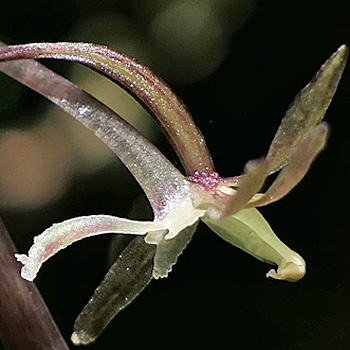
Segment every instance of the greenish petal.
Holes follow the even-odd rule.
[[[72,336],[72,340],[75,345],[86,345],[96,340],[96,339],[115,316],[132,302],[144,289],[152,279],[152,262],[155,251],[155,247],[145,243],[142,237],[135,237],[122,252],[119,257],[112,266],[101,283],[95,291],[93,295],[76,320],[74,324],[74,332]]]
[[[298,144],[317,124],[321,122],[330,104],[335,93],[344,70],[347,60],[348,50],[346,46],[342,45],[322,66],[313,78],[296,96],[294,100],[289,107],[273,140],[266,158],[270,165],[271,173],[275,172],[286,165],[290,157],[294,152]]]
[[[268,223],[255,207],[252,209],[244,209],[235,214],[224,219],[215,221],[206,217],[202,218],[203,222],[222,238],[237,247],[241,249],[262,261],[272,264],[278,265],[277,273],[275,270],[270,270],[266,276],[291,281],[296,281],[302,278],[305,274],[305,263],[301,256],[286,246],[275,234]]]

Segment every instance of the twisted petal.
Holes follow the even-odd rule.
[[[290,281],[296,281],[302,278],[305,274],[306,270],[304,261],[300,255],[293,251],[278,239],[267,222],[259,212],[255,209],[243,209],[237,213],[222,220],[216,221],[204,216],[202,220],[215,232],[221,237],[227,241],[262,261],[272,264],[278,265],[277,271],[272,269],[267,273],[267,277]]]
[[[268,174],[268,163],[264,160],[255,160],[247,163],[246,168],[246,173],[241,181],[240,187],[238,188],[236,193],[232,196],[228,204],[224,209],[222,217],[226,217],[234,214],[246,206],[250,199],[256,194],[263,184],[265,179]]]
[[[309,84],[302,89],[289,107],[271,144],[268,154],[266,158],[269,163],[270,173],[277,171],[286,165],[289,159],[296,149],[300,141],[321,121],[325,114],[334,95],[345,67],[348,51],[347,46],[343,45],[324,63]]]
[[[326,143],[329,129],[326,123],[323,122],[312,130],[299,144],[294,154],[290,158],[287,166],[282,169],[273,183],[263,195],[259,199],[251,201],[248,206],[249,207],[263,206],[276,201],[280,199],[290,192],[303,178],[309,169],[316,156],[322,151]]]
[[[238,177],[222,179],[221,181],[224,185],[238,187],[237,194],[231,200],[231,212],[226,207],[226,213],[232,214],[238,211],[248,197],[253,198],[247,207],[261,206],[278,200],[284,196],[302,180],[316,156],[324,147],[327,139],[328,129],[326,123],[320,123],[334,95],[345,67],[348,51],[347,47],[343,45],[327,60],[307,86],[298,94],[286,113],[271,145],[265,160],[246,175]],[[281,169],[284,168],[265,194],[254,196],[253,189],[258,187],[259,182],[263,177],[265,171],[265,176]]]
[[[29,250],[28,255],[20,254],[16,254],[17,259],[24,265],[21,271],[21,276],[25,279],[31,281],[35,278],[42,264],[48,259],[60,250],[75,242],[84,238],[107,233],[118,233],[139,235],[143,235],[147,232],[154,230],[166,229],[160,223],[145,221],[139,221],[131,220],[105,215],[91,215],[70,219],[54,225],[47,229],[40,235],[34,238],[34,244]]]

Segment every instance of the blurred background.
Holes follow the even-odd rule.
[[[350,21],[345,0],[334,0],[326,7],[315,1],[241,0],[108,0],[92,1],[62,0],[58,2],[34,0],[28,2],[0,2],[0,40],[10,44],[45,41],[88,41],[105,44],[136,57],[148,65],[166,81],[184,101],[204,135],[218,171],[223,176],[239,175],[246,161],[264,155],[290,102],[330,55],[343,43],[350,45]],[[348,349],[350,342],[350,259],[349,251],[350,169],[350,75],[348,68],[325,118],[331,124],[331,137],[328,145],[302,183],[286,198],[261,210],[279,237],[306,259],[308,271],[306,277],[296,284],[267,280],[264,275],[270,267],[233,247],[201,225],[168,279],[153,282],[134,303],[117,317],[97,342],[90,346],[91,350],[117,348],[121,345],[163,347],[169,345],[160,341],[168,338],[174,347],[190,342],[199,346],[212,344],[219,348],[227,345],[241,349]],[[122,216],[128,215],[135,201],[142,193],[136,182],[114,155],[79,124],[38,95],[4,75],[0,75],[0,213],[20,252],[26,252],[34,237],[52,224],[75,216],[101,213]],[[63,335],[69,341],[75,319],[107,271],[110,236],[101,236],[82,241],[59,253],[45,264],[36,281]],[[45,61],[45,65],[67,77],[111,107],[134,125],[153,142],[181,169],[175,154],[147,113],[120,88],[88,69],[72,63]],[[145,212],[140,211],[135,217],[146,218]]]

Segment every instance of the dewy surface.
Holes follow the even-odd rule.
[[[23,263],[22,276],[33,280],[42,263],[61,249],[82,238],[109,232],[145,235],[145,242],[156,245],[155,253],[143,251],[148,260],[152,261],[152,277],[166,277],[191,238],[200,218],[222,238],[261,260],[278,266],[277,270],[271,269],[266,276],[295,282],[305,275],[305,263],[303,259],[279,240],[267,222],[254,206],[265,205],[284,196],[303,178],[311,163],[324,146],[327,138],[328,128],[326,122],[321,122],[341,77],[347,57],[347,50],[344,45],[323,65],[317,75],[301,92],[290,106],[272,143],[266,158],[248,162],[243,176],[222,179],[214,170],[211,159],[203,138],[181,102],[167,86],[146,67],[129,57],[121,59],[116,51],[97,45],[78,43],[42,43],[8,47],[0,50],[0,61],[47,57],[71,60],[91,66],[123,84],[149,108],[166,130],[187,172],[187,177],[183,176],[153,145],[117,115],[78,87],[33,61],[0,63],[0,69],[42,94],[79,121],[89,129],[119,156],[142,187],[151,204],[154,214],[154,221],[138,221],[104,215],[96,215],[74,218],[52,226],[36,237],[28,255],[21,254],[16,256]],[[95,329],[89,321],[94,321],[94,309],[99,320],[102,316],[97,311],[117,283],[127,283],[125,287],[129,298],[135,298],[149,281],[149,270],[145,269],[145,281],[132,290],[132,280],[121,274],[107,274],[99,292],[103,297],[94,299],[88,305],[89,317],[84,317],[72,337],[75,343],[87,343],[96,337],[125,303],[118,298],[113,304],[117,310],[106,310]],[[282,168],[277,178],[265,194],[257,193],[267,175]],[[138,262],[130,255],[125,263],[132,267]],[[198,131],[192,142],[190,136],[193,129]]]

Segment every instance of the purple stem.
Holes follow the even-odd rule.
[[[21,349],[32,350],[67,350],[69,349],[59,331],[34,283],[26,281],[20,277],[21,264],[14,257],[16,249],[3,223],[0,218],[0,337],[6,349],[7,350],[17,350]]]
[[[156,219],[165,214],[166,206],[165,196],[171,196],[178,186],[182,184],[182,178],[179,172],[150,141],[145,138],[134,128],[110,109],[74,84],[60,76],[34,60],[23,60],[12,62],[1,62],[2,48],[7,46],[0,42],[0,70],[44,96],[81,123],[106,144],[121,160],[127,167],[142,187],[151,203]],[[3,60],[17,60],[12,57],[7,57]]]
[[[197,171],[209,173],[214,171],[214,166],[203,136],[195,124],[189,112],[184,104],[163,80],[146,66],[132,57],[102,45],[87,43],[76,43],[63,42],[59,43],[41,43],[10,46],[0,50],[0,60],[52,58],[78,62],[91,68],[103,74],[116,82],[130,93],[149,110],[152,116],[156,118],[167,135],[178,155],[188,175],[192,175]]]

